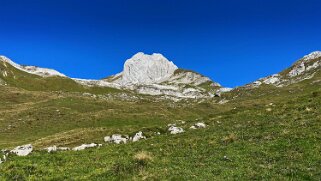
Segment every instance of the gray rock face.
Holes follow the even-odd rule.
[[[168,80],[174,73],[178,68],[175,64],[164,57],[163,55],[155,53],[151,55],[147,55],[143,53],[138,53],[126,61],[124,65],[124,69],[122,73],[121,72],[122,77],[114,82],[124,85],[139,84],[146,84],[159,83]]]

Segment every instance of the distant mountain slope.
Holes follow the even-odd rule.
[[[102,92],[107,93],[111,92],[115,92],[116,90],[112,88],[94,88],[86,87],[78,83],[55,70],[30,66],[22,66],[15,63],[9,59],[3,56],[0,56],[0,85],[11,86],[33,91],[60,91],[83,92],[91,92],[95,93]]]
[[[277,74],[262,78],[252,83],[245,86],[245,87],[249,88],[253,88],[261,86],[262,84],[271,85],[278,87],[282,87],[308,79],[310,79],[314,76],[317,71],[320,71],[321,63],[321,51],[316,51],[307,55],[295,62],[292,66],[285,70]]]
[[[225,92],[231,91],[231,89],[222,87],[220,84],[213,81],[209,78],[193,71],[186,70],[178,68],[174,63],[160,54],[156,53],[148,55],[141,52],[136,54],[125,62],[123,71],[117,74],[101,80],[94,80],[70,78],[55,70],[31,66],[22,66],[12,61],[6,57],[0,55],[0,85],[6,85],[20,87],[28,90],[57,91],[95,92],[105,93],[114,92],[129,92],[157,96],[161,96],[178,99],[191,98],[210,98]],[[305,56],[296,62],[289,68],[279,73],[261,79],[236,89],[251,89],[266,85],[278,87],[283,87],[309,79],[313,78],[320,69],[321,65],[321,52],[317,51]]]
[[[2,61],[4,66],[7,67],[8,64],[22,71],[32,74],[37,75],[43,77],[50,77],[57,76],[66,77],[65,75],[55,70],[46,68],[42,68],[34,66],[23,66],[18,64],[14,62],[8,58],[4,56],[0,56],[0,60]]]

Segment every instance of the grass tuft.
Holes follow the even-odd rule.
[[[235,142],[237,140],[237,136],[233,133],[229,134],[229,135],[224,137],[222,140],[223,143],[226,144]]]
[[[139,152],[134,155],[134,159],[135,165],[136,165],[138,170],[142,170],[146,167],[148,166],[148,165],[153,159],[152,155],[148,152],[144,151],[141,151]]]

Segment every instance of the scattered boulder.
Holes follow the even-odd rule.
[[[200,123],[196,123],[195,126],[199,128],[206,128],[206,124],[202,122],[198,122]]]
[[[225,161],[232,161],[230,158],[225,155],[223,158]]]
[[[272,108],[267,108],[266,110],[267,112],[271,112],[272,110]]]
[[[147,137],[143,136],[143,132],[139,131],[141,132],[136,133],[134,137],[132,139],[133,142],[136,142],[142,139],[147,139],[145,138]]]
[[[3,155],[3,160],[6,161],[8,156],[8,152],[7,154]]]
[[[195,129],[206,128],[206,124],[202,122],[199,122],[190,127],[190,129]]]
[[[122,143],[126,144],[128,140],[129,139],[127,135],[125,136],[123,136],[119,134],[115,134],[111,136],[106,136],[104,139],[105,142],[108,142],[113,143],[111,142],[118,144]]]
[[[0,158],[0,164],[6,162],[10,152],[10,150],[3,149],[2,151],[1,149],[2,154],[2,158]]]
[[[67,151],[71,149],[67,147],[62,147],[52,146],[44,149],[45,150],[49,153],[59,151]]]
[[[50,147],[44,149],[47,150],[48,153],[55,152],[57,151],[57,146],[54,146]]]
[[[307,107],[306,110],[308,112],[312,111],[312,108]]]
[[[75,147],[71,150],[75,151],[79,151],[84,150],[88,148],[93,148],[99,146],[97,144],[93,143],[89,144],[82,144],[81,146]]]
[[[187,122],[185,121],[180,121],[181,124],[185,124]]]
[[[3,158],[0,158],[0,164],[1,164],[7,161],[8,153],[7,153],[3,155]]]
[[[184,132],[183,128],[177,127],[175,125],[171,125],[168,130],[170,133],[171,134],[179,134]]]
[[[30,144],[26,144],[28,145],[19,146],[12,150],[11,149],[11,153],[13,153],[17,155],[18,156],[26,156],[30,154],[33,150],[33,146]]]
[[[219,101],[218,104],[225,104],[229,102],[229,100],[223,99]]]
[[[57,150],[60,151],[67,151],[71,149],[67,147],[66,147],[57,147]]]

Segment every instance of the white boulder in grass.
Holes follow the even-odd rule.
[[[57,146],[52,146],[44,149],[47,150],[48,153],[55,152],[57,151]]]
[[[28,145],[19,146],[12,150],[11,149],[11,153],[13,153],[17,155],[18,156],[26,156],[30,154],[33,150],[33,146],[30,144],[26,144]]]
[[[206,128],[206,124],[202,122],[199,122],[190,127],[190,129],[195,129]]]
[[[0,164],[1,164],[5,162],[6,162],[10,152],[9,150],[1,150],[1,151],[3,154],[2,158],[0,158]]]
[[[43,150],[45,150],[49,153],[59,151],[67,151],[71,149],[67,147],[63,147],[51,146],[52,147],[48,147]]]
[[[202,122],[198,122],[200,123],[196,123],[195,126],[199,128],[206,128],[206,124]]]
[[[177,127],[173,125],[171,126],[170,126],[168,130],[170,133],[171,134],[176,134],[183,133],[184,132],[183,128]]]
[[[132,139],[133,142],[136,142],[142,139],[147,139],[145,138],[147,137],[143,136],[143,132],[141,130],[140,132],[136,133],[134,137]]]
[[[75,151],[79,151],[84,150],[88,148],[93,148],[99,146],[97,144],[93,143],[89,144],[82,144],[81,146],[75,147],[71,150]]]
[[[3,160],[6,161],[8,156],[8,154],[7,152],[4,156],[3,154]]]
[[[105,142],[112,142],[118,144],[122,143],[126,144],[129,138],[128,137],[128,136],[123,137],[123,136],[119,134],[115,134],[111,136],[106,136],[104,139]]]
[[[3,157],[3,161],[0,157],[0,164],[4,163],[6,160],[5,154]]]
[[[67,151],[71,149],[67,147],[66,147],[57,147],[57,150],[60,151]]]

